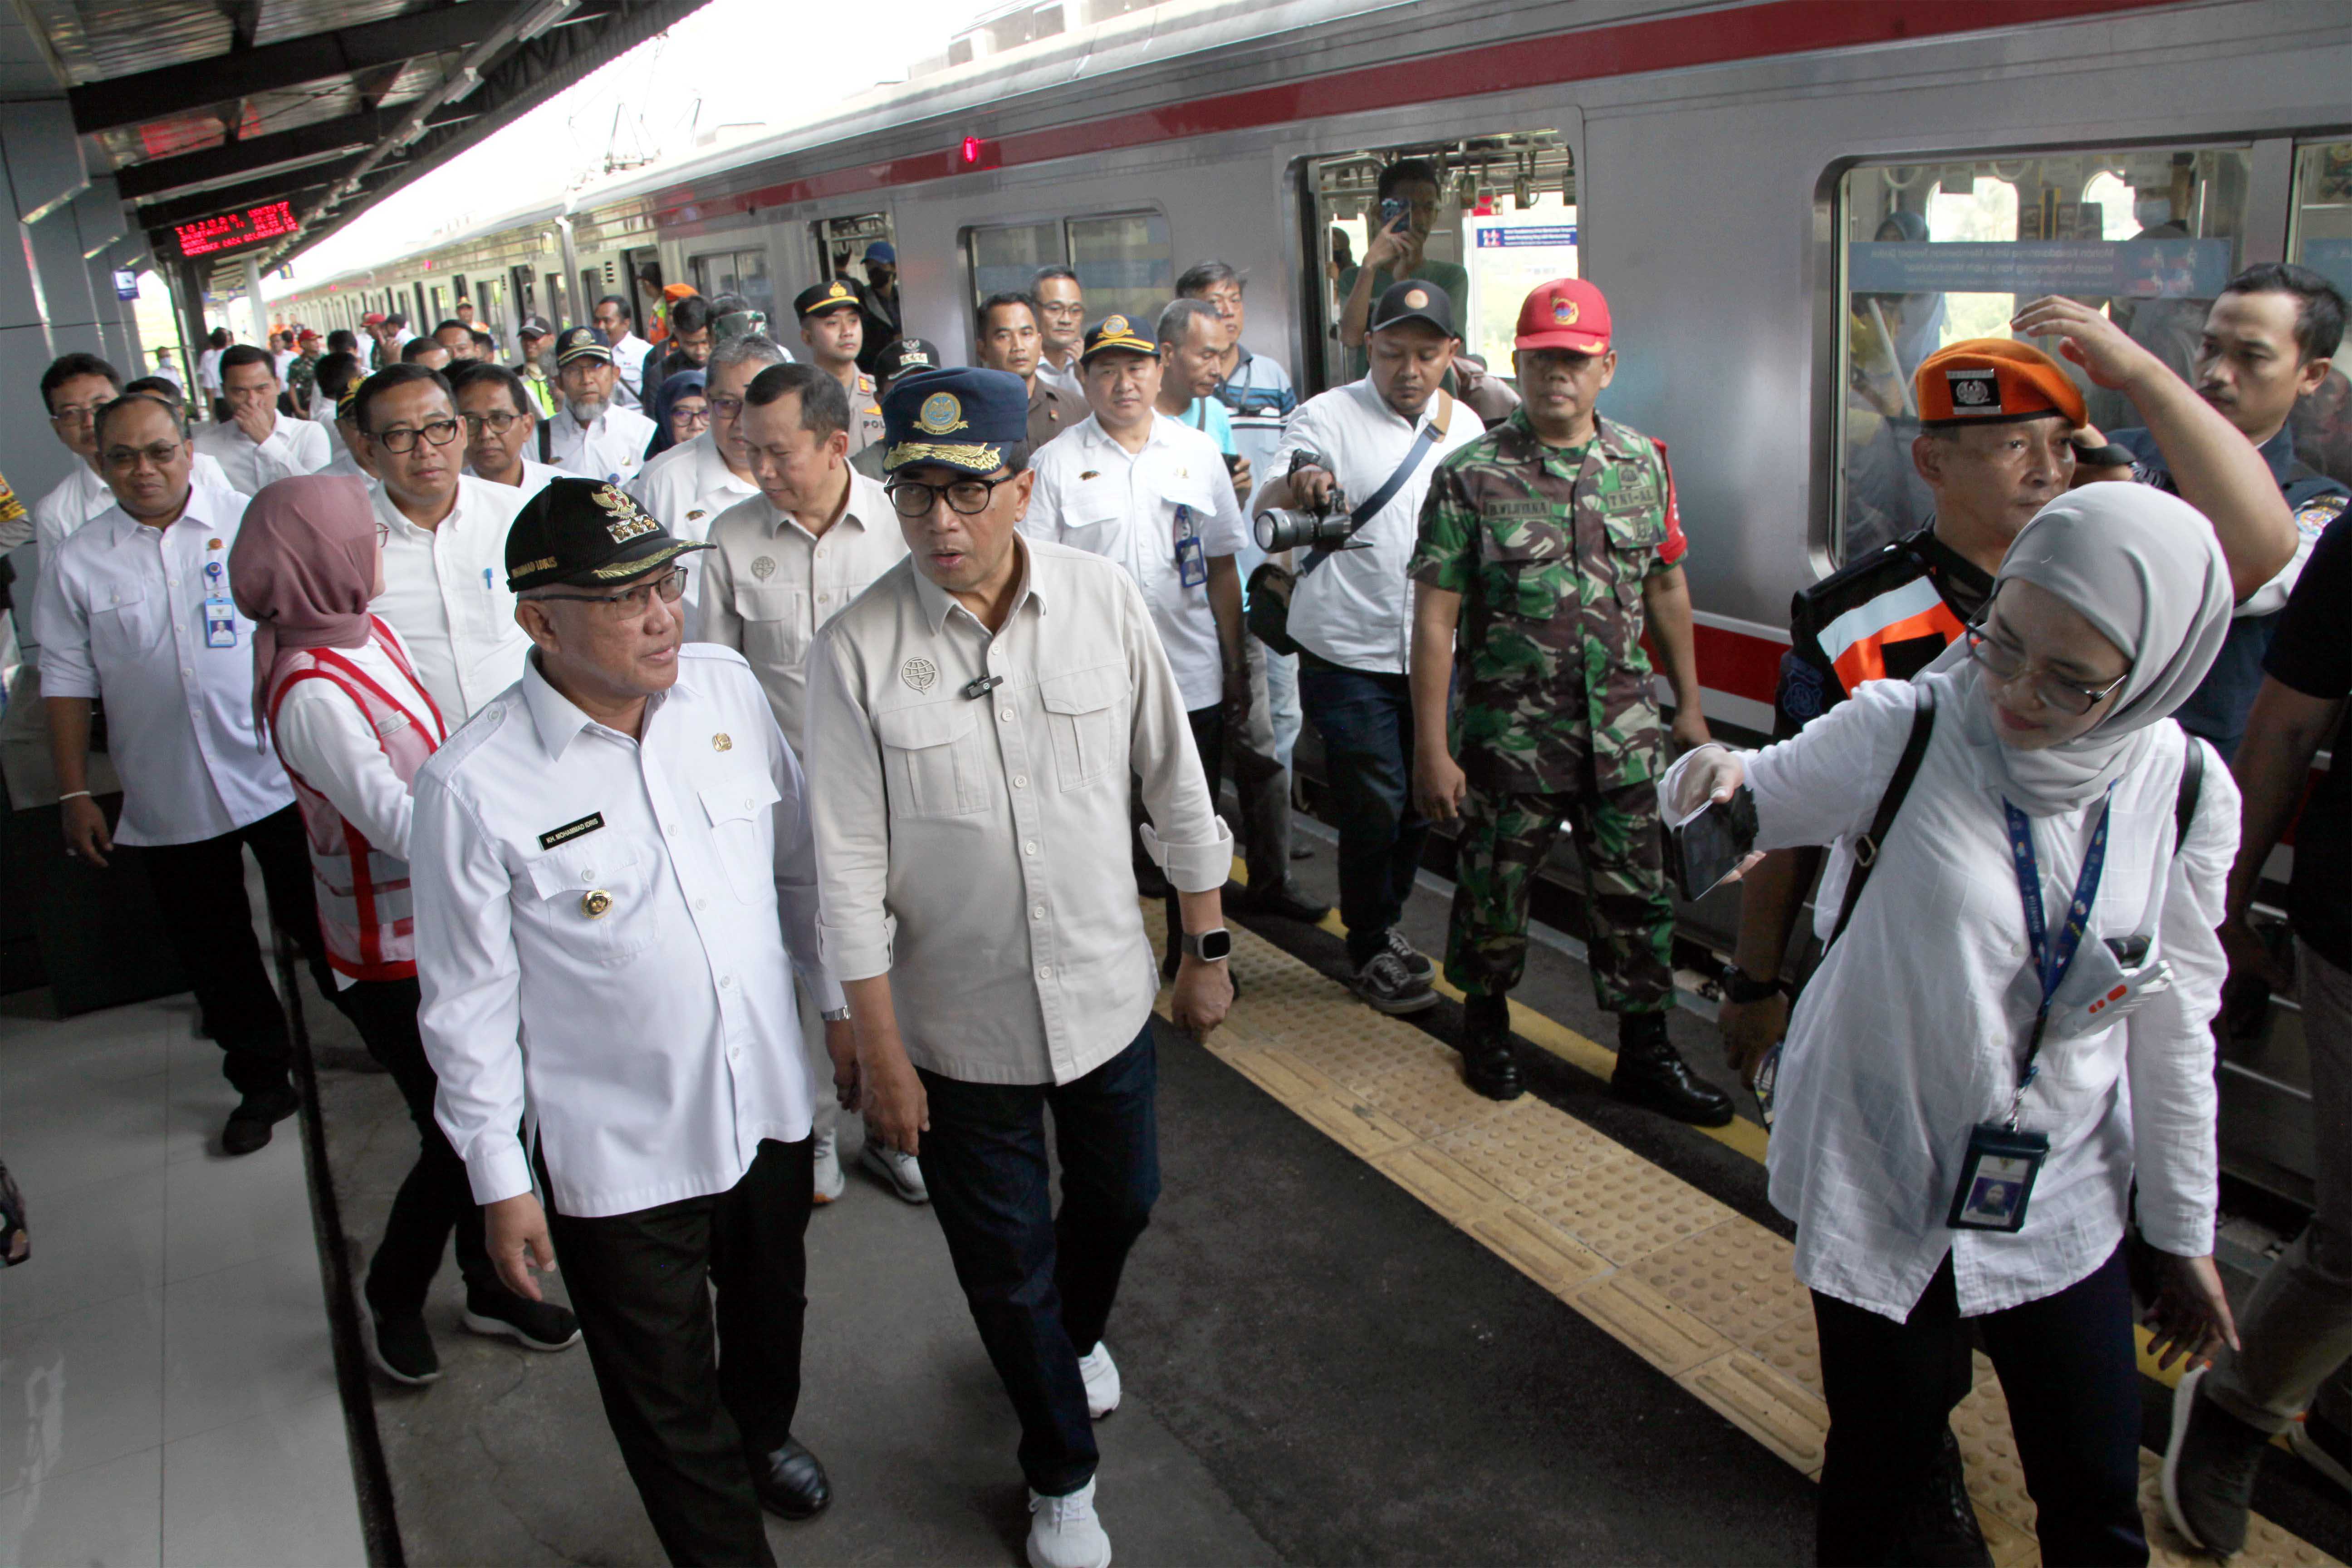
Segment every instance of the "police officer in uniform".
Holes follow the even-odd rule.
[[[833,1010],[841,993],[818,958],[815,868],[801,773],[752,672],[735,651],[681,641],[682,554],[709,547],[673,537],[614,484],[567,477],[551,481],[520,512],[506,542],[507,581],[533,647],[521,674],[418,770],[410,852],[424,1045],[440,1081],[436,1117],[467,1167],[500,1279],[528,1300],[559,1256],[614,1438],[672,1563],[772,1564],[760,1511],[807,1519],[831,1500],[822,1465],[791,1436],[798,1396],[813,1146],[805,1051],[793,998],[793,972]]]
[[[884,345],[874,363],[873,374],[877,388],[877,404],[887,395],[888,388],[901,376],[939,367],[944,363],[936,345],[920,338],[906,337]],[[852,454],[849,466],[856,471],[879,482],[884,477],[883,460],[887,449],[877,441]]]
[[[1678,701],[1673,738],[1685,746],[1705,742],[1678,513],[1664,444],[1597,415],[1597,398],[1615,373],[1608,303],[1591,282],[1563,279],[1538,287],[1523,302],[1514,347],[1524,403],[1507,421],[1442,461],[1423,507],[1412,574],[1417,584],[1411,675],[1415,713],[1415,790],[1424,815],[1463,818],[1445,973],[1466,995],[1463,1053],[1470,1086],[1501,1100],[1523,1091],[1510,1041],[1507,994],[1524,972],[1529,884],[1569,819],[1584,874],[1591,973],[1599,1005],[1620,1015],[1620,1050],[1611,1090],[1619,1098],[1697,1125],[1724,1125],[1734,1114],[1728,1096],[1694,1076],[1670,1043],[1672,903],[1667,892],[1655,794],[1665,739],[1641,639],[1649,628]],[[1457,632],[1466,609],[1465,690],[1449,736],[1447,710]]]
[[[881,437],[882,421],[875,378],[858,366],[864,330],[863,301],[857,288],[848,281],[838,278],[803,290],[794,300],[794,308],[811,360],[840,381],[851,405],[850,452],[854,456]]]

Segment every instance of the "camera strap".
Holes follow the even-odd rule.
[[[1351,531],[1361,527],[1388,504],[1419,468],[1437,442],[1446,437],[1452,409],[1451,396],[1441,388],[1437,393],[1438,406],[1428,422],[1424,424],[1401,461],[1382,484],[1349,513]],[[1317,545],[1301,564],[1297,576],[1302,580],[1314,572],[1334,551]]]

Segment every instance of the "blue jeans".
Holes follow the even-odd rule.
[[[1400,674],[1369,673],[1343,668],[1309,657],[1301,658],[1298,682],[1302,709],[1322,738],[1339,834],[1338,864],[1340,916],[1347,928],[1349,963],[1360,969],[1381,952],[1412,890],[1431,826],[1412,805],[1410,788],[1414,727],[1407,678]]]
[[[1098,1459],[1078,1359],[1099,1344],[1129,1251],[1145,1229],[1160,1185],[1156,1133],[1156,1056],[1149,1019],[1134,1042],[1109,1061],[1068,1084],[1000,1085],[971,1083],[921,1070],[931,1123],[919,1148],[926,1182],[976,1326],[1023,1426],[1019,1459],[1029,1487],[1042,1495],[1066,1495],[1084,1487]],[[1062,1206],[1054,1215],[1044,1125],[1046,1106],[1052,1107],[1062,1173]]]

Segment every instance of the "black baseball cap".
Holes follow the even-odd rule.
[[[934,344],[919,338],[908,337],[896,340],[885,346],[877,356],[874,373],[877,379],[886,383],[910,372],[939,368],[941,363],[940,352]]]
[[[711,548],[708,543],[677,538],[619,488],[608,482],[578,478],[551,479],[521,508],[509,530],[506,549],[509,590],[515,593],[560,584],[613,585],[641,576],[687,552]]]
[[[1370,316],[1368,330],[1374,332],[1407,321],[1422,321],[1449,338],[1460,335],[1454,321],[1450,298],[1442,287],[1419,279],[1408,279],[1391,286],[1376,300]]]
[[[582,325],[567,328],[556,340],[555,360],[559,367],[580,359],[591,359],[610,363],[613,357],[609,344],[602,331],[592,326]]]
[[[1130,317],[1113,313],[1087,330],[1078,360],[1084,365],[1101,353],[1115,351],[1153,356],[1159,353],[1158,343],[1135,324]]]
[[[517,328],[519,336],[538,336],[544,337],[551,334],[552,329],[543,317],[534,313],[524,317]]]

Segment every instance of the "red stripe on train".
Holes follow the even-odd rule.
[[[1694,626],[1695,651],[1703,687],[1769,705],[1774,701],[1780,658],[1789,645],[1736,631],[1700,624]]]
[[[1963,6],[1948,0],[1766,0],[1760,4],[1595,27],[1435,55],[1404,65],[1393,62],[1085,121],[1007,134],[997,141],[997,168],[1039,163],[1170,140],[1529,88],[1840,48],[1850,48],[2180,5],[2187,0],[1976,0]],[[944,145],[937,152],[828,171],[697,205],[699,218],[949,177],[961,171],[957,148]],[[673,226],[693,197],[680,189],[657,214],[661,226]]]

